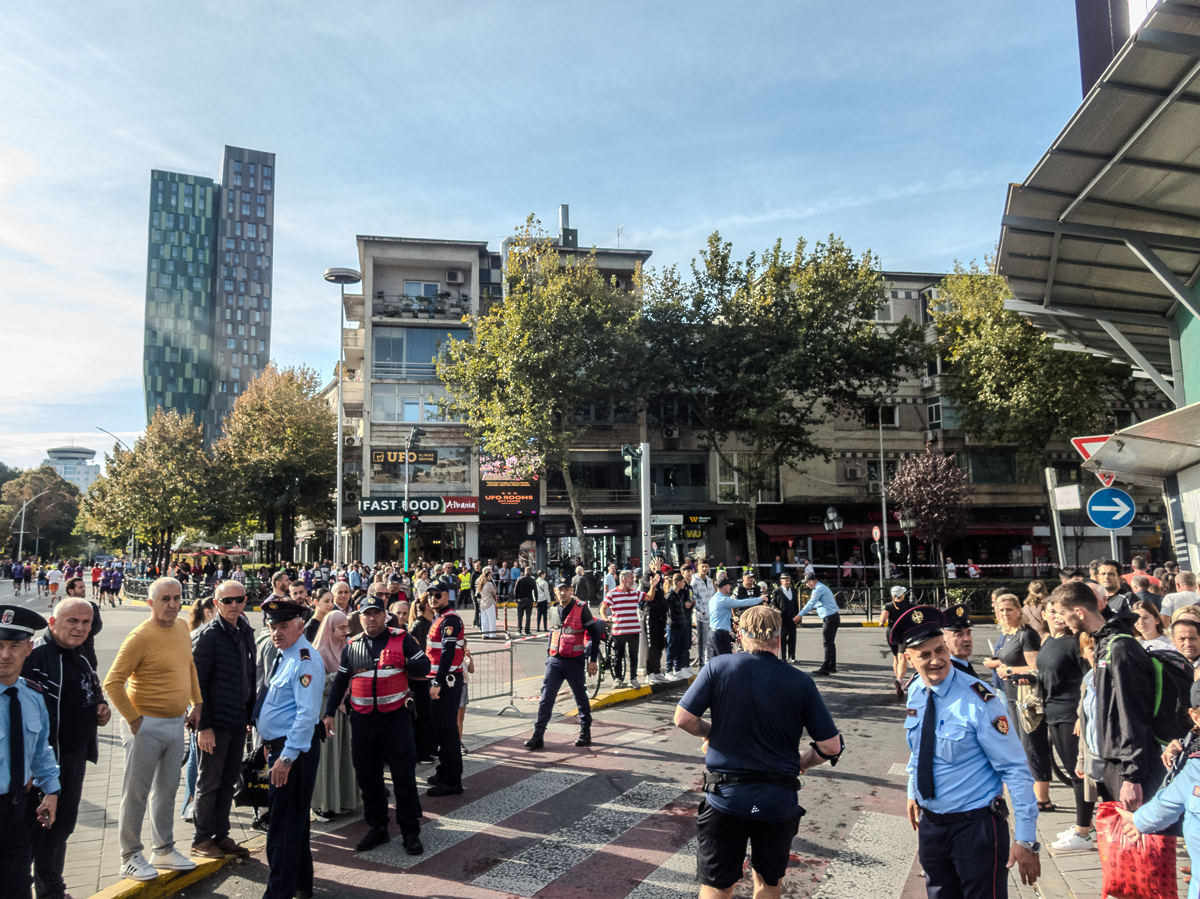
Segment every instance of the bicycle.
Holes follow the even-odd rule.
[[[595,675],[587,675],[586,682],[586,688],[591,698],[596,698],[600,691],[606,671],[611,672],[613,663],[612,658],[612,640],[605,622],[601,619],[596,619],[596,623],[604,630],[603,642],[597,660],[597,669]],[[589,640],[584,656],[590,659],[591,644]]]

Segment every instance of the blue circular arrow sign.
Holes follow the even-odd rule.
[[[1101,528],[1112,530],[1120,529],[1130,524],[1135,514],[1135,504],[1129,493],[1116,488],[1104,488],[1093,493],[1087,503],[1087,513],[1094,524]]]

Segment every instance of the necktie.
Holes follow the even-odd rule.
[[[917,771],[917,785],[919,794],[927,800],[934,798],[935,791],[933,770],[937,717],[934,692],[929,689],[920,741]]]
[[[9,720],[9,755],[10,771],[8,792],[13,795],[23,791],[25,784],[24,735],[22,711],[17,687],[13,686],[5,690],[9,700],[8,716]]]

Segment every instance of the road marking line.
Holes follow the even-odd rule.
[[[859,899],[863,896],[897,897],[906,881],[917,851],[917,835],[905,818],[865,811],[848,834],[842,848],[830,863],[823,882],[813,899]]]
[[[681,789],[677,785],[643,782],[611,801],[597,807],[583,818],[514,856],[473,881],[474,885],[530,898],[568,871],[638,824],[654,812],[680,795]]]
[[[625,899],[693,899],[698,889],[696,870],[697,839],[693,837],[690,841],[642,881]]]
[[[364,859],[403,868],[410,868],[447,849],[451,848],[494,825],[533,806],[565,790],[589,776],[590,772],[560,769],[546,769],[442,817],[421,829],[421,836],[426,852],[419,856],[408,856],[397,840],[360,855]]]
[[[891,776],[900,776],[907,777],[908,773],[906,769],[908,763],[893,763],[890,767],[887,773]]]

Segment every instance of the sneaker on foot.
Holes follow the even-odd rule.
[[[138,881],[146,881],[153,880],[160,876],[158,871],[146,861],[142,853],[136,853],[121,866],[120,875],[126,878]]]
[[[1093,839],[1079,835],[1073,827],[1069,836],[1061,838],[1051,844],[1051,848],[1060,851],[1086,851],[1095,850],[1097,847]]]
[[[173,848],[166,852],[157,852],[152,854],[150,864],[155,868],[164,870],[185,871],[196,868],[196,863],[181,853],[177,849]]]
[[[630,683],[630,688],[635,690],[640,689],[640,684],[637,679],[633,679]]]

